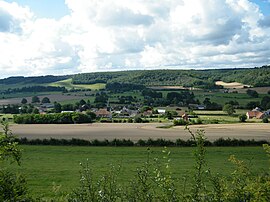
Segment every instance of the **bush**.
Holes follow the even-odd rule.
[[[263,124],[264,123],[268,123],[269,121],[267,117],[266,117],[262,119]]]
[[[189,123],[183,119],[176,120],[176,118],[173,122],[173,123],[175,126],[180,125],[186,125]]]
[[[244,114],[240,115],[239,116],[239,121],[242,122],[246,122],[247,118],[248,117]]]

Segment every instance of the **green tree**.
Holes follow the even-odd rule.
[[[55,102],[54,105],[54,109],[56,113],[60,113],[62,110],[62,105],[59,103]]]
[[[248,117],[244,114],[240,115],[239,116],[239,121],[242,122],[246,122],[247,118]]]
[[[85,100],[81,99],[79,103],[80,103],[81,106],[86,104]]]
[[[246,92],[250,97],[257,98],[259,97],[259,95],[257,91],[248,89]]]
[[[37,96],[33,96],[32,99],[32,103],[39,103],[40,101],[39,97]]]
[[[26,181],[24,177],[18,174],[12,173],[14,172],[9,171],[1,165],[0,172],[0,201],[32,201],[28,196],[28,191],[26,185]],[[1,123],[2,125],[3,133],[0,133],[0,164],[4,161],[17,162],[18,165],[20,165],[21,154],[21,150],[18,147],[18,142],[16,142],[16,138],[14,137],[9,129],[9,126],[7,122],[3,122]]]
[[[28,102],[26,98],[24,98],[21,100],[21,104],[26,104]]]
[[[225,104],[223,108],[223,111],[227,113],[229,115],[233,115],[235,113],[235,109],[234,109],[233,105],[229,104]]]
[[[50,103],[50,99],[48,97],[44,97],[41,102],[44,103]]]

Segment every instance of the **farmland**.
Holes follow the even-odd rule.
[[[79,179],[80,162],[84,163],[88,160],[90,168],[93,170],[95,180],[113,165],[121,165],[119,176],[121,182],[128,185],[136,173],[136,168],[143,165],[147,158],[147,148],[143,147],[80,147],[58,146],[20,146],[23,150],[23,162],[21,167],[17,167],[12,164],[13,169],[18,170],[25,174],[27,178],[30,191],[35,195],[52,197],[56,194],[51,190],[57,190],[57,187],[60,188],[58,194],[69,192],[78,185]],[[212,147],[207,149],[206,159],[208,163],[207,166],[211,167],[213,173],[218,172],[224,175],[228,175],[232,172],[234,168],[228,161],[229,155],[235,154],[239,159],[244,160],[250,165],[254,174],[268,169],[269,165],[267,156],[261,147]],[[170,157],[171,161],[171,170],[174,178],[178,179],[176,184],[179,190],[183,184],[183,177],[188,177],[192,175],[194,161],[192,152],[194,148],[168,148],[171,153]],[[162,148],[151,148],[151,153],[150,157],[151,161],[157,157],[162,160]]]
[[[130,139],[135,141],[141,139],[146,139],[150,138],[154,139],[161,138],[172,140],[180,138],[186,140],[190,138],[190,136],[186,130],[184,130],[185,126],[179,126],[167,129],[157,128],[158,126],[162,126],[165,124],[157,123],[138,124],[134,123],[94,123],[92,124],[86,124],[58,125],[53,124],[47,125],[12,125],[11,128],[14,134],[15,134],[19,137],[26,137],[30,139],[36,139],[53,138],[60,139],[62,138],[67,139],[76,138],[89,140],[94,139],[102,140],[106,139],[111,140],[115,138],[120,139]],[[270,140],[270,124],[258,123],[240,123],[236,124],[221,124],[199,125],[194,125],[188,126],[194,131],[198,129],[206,130],[208,140],[215,140],[222,137],[225,138],[235,138],[247,140],[247,139],[264,140]]]

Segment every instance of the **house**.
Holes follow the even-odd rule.
[[[161,114],[165,114],[166,110],[164,109],[157,109],[158,113]]]
[[[143,116],[152,116],[152,110],[148,110],[144,112],[143,111]]]
[[[257,107],[252,110],[253,111],[262,112],[262,110],[258,107]]]
[[[206,106],[204,105],[198,105],[197,108],[198,110],[202,110],[206,109]]]
[[[188,121],[189,119],[189,117],[187,113],[184,113],[182,116],[183,120]]]
[[[108,109],[99,109],[99,110],[95,112],[96,116],[99,118],[112,118],[112,114],[108,111],[106,110]]]
[[[246,114],[247,118],[250,119],[254,118],[261,119],[264,117],[264,113],[260,111],[248,111]]]
[[[264,112],[265,117],[269,117],[270,115],[270,109]]]

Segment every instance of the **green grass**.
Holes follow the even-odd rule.
[[[215,102],[219,104],[223,105],[227,102],[232,101],[237,101],[242,106],[246,106],[247,103],[253,101],[261,101],[262,97],[263,97],[267,94],[261,94],[260,93],[259,98],[252,98],[245,93],[236,93],[238,94],[232,93],[213,92],[194,91],[194,92],[196,99],[199,99],[201,103],[203,102],[205,98],[210,98],[211,102]]]
[[[22,166],[19,168],[13,164],[12,166],[26,175],[31,192],[35,195],[49,197],[53,197],[53,184],[61,185],[60,191],[65,192],[69,192],[78,185],[80,166],[80,162],[84,163],[88,160],[89,164],[93,171],[95,177],[102,175],[105,171],[109,169],[111,165],[121,165],[122,167],[119,174],[121,182],[128,184],[136,173],[136,168],[144,163],[147,158],[147,147],[82,147],[60,146],[20,146],[23,150]],[[268,158],[261,147],[213,147],[207,149],[207,153],[206,157],[208,163],[207,167],[210,167],[214,173],[218,172],[225,175],[229,175],[233,170],[233,166],[228,161],[229,156],[234,154],[239,158],[252,163],[255,173],[261,172],[268,169],[269,165]],[[176,183],[182,184],[181,179],[185,176],[191,176],[194,164],[193,153],[194,148],[170,148],[167,150],[171,151],[171,169],[174,178],[178,179]],[[162,147],[151,148],[150,160],[156,157],[162,160]]]
[[[66,88],[69,89],[75,88],[76,89],[86,89],[97,90],[104,89],[106,84],[101,83],[93,84],[72,84],[72,79],[70,79],[72,78],[68,79],[52,83],[49,84],[49,86],[61,86]]]

